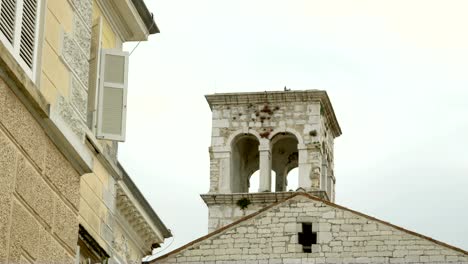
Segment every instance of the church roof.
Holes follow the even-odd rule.
[[[350,209],[305,193],[294,193],[289,197],[281,201],[272,204],[256,212],[246,216],[234,222],[216,230],[191,242],[153,260],[149,261],[149,263],[155,263],[159,261],[181,252],[187,249],[224,232],[232,228],[237,226],[250,219],[254,218],[258,216],[264,212],[268,211],[273,208],[284,203],[289,200],[295,197],[304,197],[314,201],[317,201],[338,209],[344,210],[365,218],[393,228],[395,229],[431,242],[466,255],[468,255],[468,251],[467,251],[423,235],[392,224],[390,223],[356,211]]]

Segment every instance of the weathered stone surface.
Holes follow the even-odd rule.
[[[46,263],[57,264],[66,263],[70,264],[74,263],[74,258],[68,254],[64,248],[54,239],[50,233],[43,229],[40,229],[40,233],[39,238],[40,249],[38,253],[37,262],[40,263]]]
[[[92,1],[90,0],[72,0],[72,4],[73,4],[77,11],[83,19],[83,22],[88,25],[90,26],[92,22]]]
[[[52,226],[54,201],[55,196],[51,188],[46,183],[39,173],[22,157],[19,157],[18,161],[16,183],[16,191],[49,226]]]
[[[220,231],[178,252],[156,259],[154,263],[327,263],[447,263],[468,264],[468,253],[448,246],[427,238],[335,205],[329,204],[303,194],[299,194],[291,198],[233,226]],[[297,238],[299,230],[294,230],[294,224],[302,225],[300,219],[310,221],[312,225],[318,226],[317,234],[318,238],[317,244],[312,245],[312,253],[305,253]],[[338,230],[350,230],[335,232],[331,231],[336,225]],[[363,227],[367,227],[374,231],[365,231]],[[350,226],[360,226],[351,230]]]
[[[78,138],[83,138],[85,132],[86,126],[82,119],[78,114],[65,99],[65,98],[61,96],[60,95],[58,99],[57,110],[61,118],[66,122],[69,127]]]
[[[87,109],[88,95],[86,91],[82,85],[73,77],[72,76],[71,97],[71,101],[72,103],[75,107],[80,115],[84,123],[86,121],[87,113]]]
[[[61,194],[78,210],[79,206],[79,201],[80,197],[79,193],[80,187],[80,180],[79,175],[72,167],[62,154],[55,146],[51,141],[48,141],[46,145],[47,145],[46,150],[47,155],[45,163],[45,175],[49,178],[53,185],[57,187]]]
[[[39,230],[40,226],[35,220],[32,215],[29,214],[24,207],[14,202],[13,206],[12,223],[10,233],[11,231],[10,240],[10,248],[9,257],[10,263],[19,263],[24,250],[28,254],[34,258],[37,256],[38,249],[39,245]]]
[[[112,141],[100,140],[101,144],[102,144],[104,153],[108,159],[109,158],[115,165],[117,162],[118,143],[119,142],[113,141]]]
[[[103,222],[101,225],[101,235],[104,239],[106,241],[114,241],[114,235],[112,230],[109,225],[108,225]]]
[[[44,148],[46,137],[42,129],[33,117],[12,91],[8,88],[4,82],[0,78],[0,121],[17,142],[25,151],[39,168],[42,169],[44,165]]]
[[[4,134],[0,130],[0,213],[0,263],[6,261],[8,249],[8,236],[11,222],[10,215],[12,198],[11,195],[13,188],[15,177],[15,171],[17,152],[12,144]]]
[[[75,16],[73,20],[73,33],[75,38],[78,43],[78,44],[84,52],[88,59],[90,55],[91,37],[90,29],[89,25],[84,24],[84,23],[81,19],[76,16]]]
[[[88,87],[89,64],[88,60],[88,56],[84,52],[79,46],[74,38],[72,34],[65,33],[63,39],[63,46],[62,53],[63,59],[67,62],[71,69],[78,77],[81,82],[87,87]]]
[[[74,249],[77,243],[78,238],[77,233],[78,235],[78,219],[76,214],[62,202],[58,202],[55,207],[54,214],[54,219],[53,232],[56,233],[59,238],[72,249]]]

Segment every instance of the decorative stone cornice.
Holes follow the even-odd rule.
[[[250,104],[273,103],[302,102],[320,102],[323,107],[324,115],[330,124],[335,138],[343,134],[337,120],[330,100],[326,91],[322,90],[313,90],[282,91],[249,92],[241,93],[223,93],[219,94],[205,95],[207,101],[211,109],[217,106],[240,105]]]
[[[151,253],[152,248],[156,245],[158,245],[164,241],[164,237],[163,230],[158,230],[141,206],[128,189],[121,182],[117,184],[116,199],[116,206],[119,213],[118,215],[122,217],[124,221],[122,221],[130,226],[131,230],[128,230],[130,235],[137,241],[147,254]]]
[[[249,199],[252,204],[263,204],[266,206],[282,201],[290,197],[297,192],[263,192],[259,193],[243,193],[221,194],[200,194],[201,197],[208,206],[213,205],[227,205],[236,204],[240,199],[245,198]],[[310,191],[306,193],[324,200],[329,200],[329,199],[325,191]]]

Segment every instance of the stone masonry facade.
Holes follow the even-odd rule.
[[[263,192],[261,193],[250,193],[228,194],[219,194],[213,195],[207,194],[201,195],[209,209],[208,218],[208,232],[212,232],[221,227],[225,226],[246,216],[254,213],[274,203],[285,199],[291,196],[292,192]],[[247,199],[251,204],[242,210],[236,202],[242,199]],[[310,194],[319,197],[325,198],[324,192],[318,191],[316,192],[307,192]]]
[[[244,263],[259,264],[266,263],[454,263],[463,264],[468,263],[468,252],[456,248],[390,224],[309,195],[300,193],[251,215],[156,259],[151,263],[203,263],[210,264],[221,263],[225,264]],[[313,231],[317,232],[317,243],[312,246],[311,253],[304,253],[302,246],[298,242],[298,233],[302,231],[303,222],[311,223]]]
[[[98,69],[90,65],[92,43],[103,43],[105,38],[110,37],[107,46],[95,45],[93,52],[98,53],[103,49],[122,49],[121,44],[129,39],[121,39],[121,30],[129,34],[138,33],[133,40],[146,40],[149,32],[147,26],[136,23],[146,17],[154,22],[143,1],[71,0],[36,0],[37,30],[35,37],[38,43],[34,58],[37,65],[30,76],[20,64],[22,59],[10,52],[6,43],[0,40],[0,263],[65,263],[90,262],[123,263],[138,262],[171,235],[120,164],[117,159],[117,142],[97,139],[88,120],[91,115],[87,104],[97,97],[91,89],[90,79],[95,81]],[[21,12],[22,1],[17,2],[16,12]],[[120,24],[113,24],[116,17]]]
[[[41,127],[4,81],[0,78],[0,213],[0,263],[31,263],[35,261],[39,263],[74,263],[78,228],[78,219],[80,179],[79,175],[47,136]]]

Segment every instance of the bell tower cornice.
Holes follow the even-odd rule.
[[[313,89],[313,90],[276,91],[255,92],[233,93],[219,93],[208,95],[204,95],[212,111],[213,107],[223,105],[223,106],[249,104],[258,104],[267,103],[271,104],[280,103],[309,102],[320,102],[323,108],[322,110],[324,115],[330,123],[335,138],[340,136],[342,132],[336,117],[330,100],[326,91]]]

